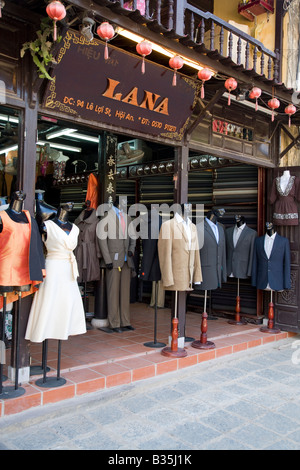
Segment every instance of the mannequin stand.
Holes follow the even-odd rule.
[[[165,343],[157,342],[157,336],[156,338],[157,328],[157,299],[158,283],[156,280],[155,285],[155,306],[154,325],[154,341],[152,342],[148,342],[144,343],[144,346],[153,348],[157,348],[166,346],[166,344]]]
[[[15,340],[14,344],[15,350],[15,386],[10,386],[2,387],[2,379],[1,382],[1,390],[0,399],[9,399],[16,398],[21,396],[25,393],[25,389],[23,387],[19,387],[18,380],[19,382],[19,352],[20,330],[20,313],[21,295],[22,291],[18,291],[17,309],[15,312],[16,317],[14,322],[15,332]],[[6,292],[4,296],[3,313],[3,325],[2,338],[4,338],[5,319],[6,307]],[[2,363],[1,366],[2,369]]]
[[[3,388],[2,386],[3,382],[7,380],[7,376],[3,375],[3,364],[5,364],[6,360],[5,356],[6,352],[5,345],[5,327],[6,307],[6,300],[7,294],[3,292],[3,299],[2,320],[2,333],[0,349],[0,398],[2,393]]]
[[[215,344],[211,341],[207,341],[207,331],[208,327],[207,320],[208,317],[206,312],[207,294],[207,290],[205,290],[204,309],[202,316],[201,331],[201,333],[200,340],[197,340],[192,343],[191,346],[198,349],[211,349],[215,348]]]
[[[58,352],[57,369],[57,373],[56,377],[47,377],[46,372],[47,374],[47,360],[48,344],[48,340],[46,339],[43,343],[43,377],[37,380],[35,383],[37,386],[47,388],[53,388],[61,386],[65,384],[66,380],[60,376],[61,349],[61,340],[58,340]]]
[[[272,300],[273,296],[273,292],[271,289],[271,295],[268,312],[268,325],[261,328],[260,327],[260,331],[265,333],[276,334],[281,333],[281,330],[277,328],[274,327],[274,305]]]
[[[237,288],[236,307],[236,311],[235,320],[229,320],[228,323],[234,325],[246,325],[247,323],[244,319],[240,317],[240,306],[239,283],[239,277],[238,280]]]
[[[183,348],[178,348],[178,328],[177,307],[177,297],[178,293],[179,292],[175,291],[175,308],[174,317],[172,321],[172,332],[171,347],[167,347],[162,349],[161,354],[168,357],[183,357],[187,356],[187,351]]]

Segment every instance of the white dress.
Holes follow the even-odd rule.
[[[45,222],[47,234],[45,245],[47,249],[46,262],[46,276],[38,291],[35,293],[30,313],[25,336],[26,339],[38,343],[50,338],[60,340],[66,340],[68,336],[82,334],[86,332],[85,314],[82,300],[77,282],[78,272],[77,263],[73,251],[76,246],[79,233],[78,227],[73,224],[69,235],[65,232],[54,222],[50,220]]]

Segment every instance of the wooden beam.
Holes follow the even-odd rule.
[[[291,143],[280,153],[279,158],[280,159],[284,157],[282,156],[285,156],[288,152],[297,142],[300,138],[300,132],[297,137],[295,137]]]
[[[184,138],[185,142],[189,142],[192,133],[203,119],[204,119],[208,111],[210,111],[216,103],[220,100],[226,90],[223,84],[206,106],[202,109],[200,113],[191,125],[186,130]]]

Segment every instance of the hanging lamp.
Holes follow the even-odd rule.
[[[114,29],[112,25],[106,21],[102,22],[97,28],[97,33],[100,38],[105,41],[106,45],[105,43],[104,59],[107,60],[109,56],[108,55],[108,46],[107,44],[109,40],[113,38],[115,33]]]
[[[173,56],[169,61],[169,63],[170,67],[174,69],[173,79],[172,84],[172,86],[176,86],[177,82],[177,79],[176,74],[177,70],[181,69],[184,63],[183,59],[180,56],[176,55],[177,56]]]
[[[233,78],[231,77],[226,80],[224,85],[226,89],[227,89],[229,93],[228,98],[228,105],[232,104],[231,103],[231,97],[230,93],[237,88],[237,81]]]
[[[289,115],[289,128],[291,125],[291,115],[295,114],[296,110],[296,108],[293,104],[289,104],[285,109],[285,113]]]
[[[268,101],[268,105],[272,110],[272,123],[274,120],[274,110],[278,108],[279,108],[280,104],[280,101],[276,98],[274,97]]]
[[[254,99],[256,100],[255,109],[257,112],[258,108],[258,99],[261,95],[262,91],[261,89],[257,87],[253,87],[249,93],[249,97],[250,99]]]
[[[66,17],[66,10],[63,4],[58,0],[54,0],[47,5],[46,10],[47,13],[49,17],[53,20],[54,24],[53,40],[56,41],[57,39],[57,21],[59,21]]]
[[[152,51],[152,47],[151,43],[145,40],[142,41],[136,45],[136,50],[142,57],[142,63],[141,70],[144,75],[145,72],[145,56],[149,55]]]
[[[198,71],[198,77],[201,81],[201,99],[204,99],[205,95],[204,90],[204,82],[211,79],[212,75],[212,73],[209,69],[205,68],[202,69]]]

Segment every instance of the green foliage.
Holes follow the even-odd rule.
[[[41,21],[41,29],[36,32],[37,38],[33,41],[29,41],[23,44],[22,48],[20,52],[21,58],[24,57],[26,50],[30,51],[33,61],[37,68],[39,72],[39,78],[46,78],[49,80],[54,80],[48,73],[46,69],[49,64],[56,61],[51,51],[53,44],[51,39],[53,27],[53,23],[50,18],[46,18]],[[61,36],[57,37],[57,42],[60,42]]]

